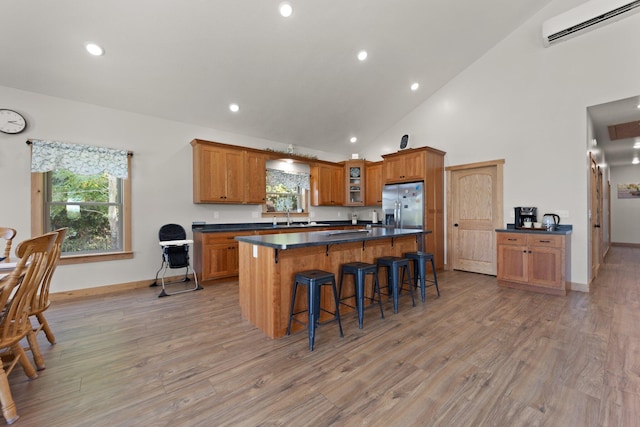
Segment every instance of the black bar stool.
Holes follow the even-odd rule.
[[[340,332],[340,336],[343,337],[343,332],[339,312],[339,301],[336,286],[335,277],[333,273],[320,270],[308,270],[295,274],[294,285],[292,295],[289,320],[286,335],[290,335],[292,319],[308,328],[309,342],[309,349],[313,352],[316,326],[319,324],[320,311],[324,311],[335,316],[331,321],[337,320]],[[331,312],[321,307],[320,301],[321,297],[321,287],[327,285],[331,285],[335,303],[335,312]],[[298,285],[307,285],[307,309],[298,312],[294,312],[297,289]],[[308,321],[305,323],[293,317],[304,312],[308,312]]]
[[[398,302],[399,294],[404,285],[404,278],[406,273],[408,280],[409,290],[411,297],[413,306],[415,307],[415,301],[413,293],[413,288],[409,266],[409,259],[393,256],[379,257],[376,262],[378,268],[387,267],[388,285],[393,297],[394,314],[398,312]],[[400,271],[402,268],[402,275],[400,275]]]
[[[419,252],[413,252],[405,253],[405,257],[412,260],[414,263],[414,283],[417,288],[418,282],[418,276],[420,281],[421,295],[422,302],[425,302],[426,287],[431,286],[436,286],[437,296],[440,297],[440,293],[438,285],[437,277],[433,253]],[[427,270],[426,265],[426,261],[430,261],[433,274],[433,280],[427,279],[426,276]],[[431,283],[430,285],[426,285],[426,282]]]
[[[362,262],[345,263],[341,267],[341,273],[339,287],[339,295],[341,304],[354,308],[353,306],[342,301],[354,297],[353,295],[346,297],[342,297],[343,282],[345,274],[352,274],[354,277],[354,282],[356,302],[356,306],[358,313],[359,328],[363,329],[363,322],[365,293],[364,289],[366,274],[373,274],[373,293],[371,297],[365,297],[373,303],[377,291],[377,298],[382,318],[384,319],[384,315],[382,305],[380,288],[379,285],[376,265]]]

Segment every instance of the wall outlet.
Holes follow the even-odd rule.
[[[256,219],[259,218],[259,213],[261,213],[257,211],[253,211],[252,214],[252,218]]]
[[[339,217],[341,217],[341,213],[339,210],[337,213],[338,218]]]
[[[565,210],[559,210],[558,209],[557,214],[560,218],[569,218],[569,211]]]
[[[219,219],[219,211],[214,211],[213,213],[214,219]]]
[[[315,212],[311,211],[309,213],[309,217],[311,218],[315,218]]]

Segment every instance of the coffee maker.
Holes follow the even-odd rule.
[[[523,227],[524,223],[529,221],[533,223],[537,222],[537,207],[515,207],[515,227],[519,228]]]

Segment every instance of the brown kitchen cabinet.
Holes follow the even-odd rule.
[[[244,173],[245,169],[244,160],[244,151],[239,149],[227,148],[223,144],[206,143],[195,140],[191,143],[193,147],[193,203],[244,203],[245,180]]]
[[[426,166],[426,156],[425,151],[421,148],[416,149],[408,149],[391,154],[383,155],[383,175],[385,183],[397,183],[423,180]]]
[[[558,234],[548,234],[536,232],[526,233],[519,233],[497,232],[497,276],[498,284],[502,286],[517,288],[558,295],[565,295],[569,282],[568,276],[570,272],[570,235]]]
[[[266,167],[267,155],[259,152],[249,151],[245,151],[245,165],[244,169],[245,173],[245,179],[244,202],[248,204],[261,204],[266,203]]]
[[[334,164],[316,163],[310,167],[311,174],[310,178],[311,194],[311,206],[340,206],[344,205],[345,198],[344,185],[344,168],[343,164]]]
[[[345,162],[344,172],[345,192],[346,199],[344,205],[347,206],[364,206],[365,202],[366,175],[365,168],[365,164],[364,160],[351,160]]]
[[[246,232],[228,232],[206,233],[194,233],[194,270],[198,276],[199,280],[203,281],[227,277],[232,277],[238,275],[239,268],[238,255],[238,243],[235,239],[235,236],[242,235],[252,235],[252,231]]]
[[[374,163],[367,163],[365,166],[365,206],[382,206],[382,190],[383,186],[382,177],[383,162],[376,162]]]

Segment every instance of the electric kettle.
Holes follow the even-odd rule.
[[[543,226],[547,228],[548,230],[551,229],[555,229],[555,226],[559,224],[560,220],[560,219],[559,215],[555,214],[547,213],[543,215],[542,222]]]

